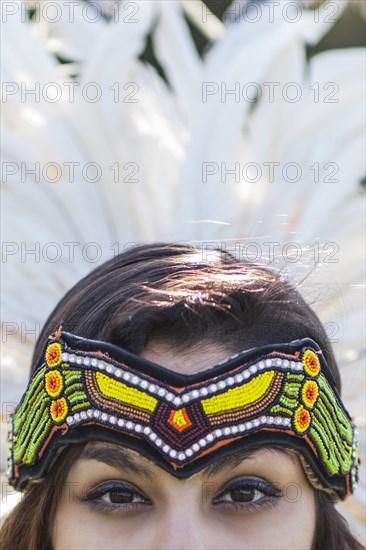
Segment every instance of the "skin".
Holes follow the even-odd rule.
[[[55,550],[78,549],[119,550],[199,550],[292,549],[311,550],[315,526],[315,507],[314,492],[306,478],[297,455],[277,448],[263,448],[251,452],[245,451],[228,459],[222,459],[185,480],[178,480],[138,453],[123,447],[99,442],[90,442],[82,455],[72,466],[68,474],[57,509],[51,538]],[[174,371],[191,373],[206,369],[228,357],[228,352],[218,347],[202,348],[184,356],[178,356],[162,345],[155,344],[147,347],[141,355]]]

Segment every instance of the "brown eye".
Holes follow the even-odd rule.
[[[262,480],[248,478],[236,481],[227,486],[213,501],[213,505],[220,505],[231,506],[235,509],[241,509],[245,511],[256,510],[266,508],[270,506],[275,505],[275,501],[281,496],[281,490],[269,483]]]
[[[132,491],[126,490],[120,490],[116,491],[110,491],[103,496],[102,499],[112,503],[119,504],[125,504],[132,503],[134,500],[134,495]]]
[[[102,484],[96,487],[87,494],[83,500],[89,503],[92,507],[92,509],[103,511],[112,511],[135,508],[138,506],[151,504],[151,501],[146,497],[133,485],[129,483],[120,481],[110,481]]]
[[[236,488],[230,491],[230,495],[232,500],[235,502],[251,502],[255,500],[256,500],[262,496],[261,492],[253,488],[248,488],[242,487],[240,488]]]

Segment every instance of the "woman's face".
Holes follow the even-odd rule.
[[[87,445],[81,456],[72,466],[66,479],[57,509],[52,534],[54,550],[79,549],[161,550],[270,549],[311,549],[315,523],[315,505],[314,492],[304,474],[298,457],[293,453],[273,448],[244,451],[231,457],[222,459],[186,480],[178,480],[136,452],[116,445],[94,442]],[[191,373],[203,370],[227,357],[228,353],[219,348],[202,349],[183,358],[169,353],[165,348],[149,346],[142,355],[146,358],[177,371]]]

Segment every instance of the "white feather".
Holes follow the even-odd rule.
[[[12,166],[29,169],[51,163],[61,167],[61,180],[50,182],[42,169],[37,182],[29,174],[23,182],[21,170],[3,174],[3,320],[2,401],[17,402],[26,384],[35,335],[22,339],[22,328],[41,327],[54,305],[80,278],[128,244],[155,240],[224,243],[240,256],[246,243],[256,241],[263,251],[262,259],[269,262],[267,242],[278,243],[277,268],[286,269],[296,284],[309,272],[300,289],[308,300],[315,299],[314,307],[335,341],[333,346],[341,368],[344,400],[361,426],[364,421],[364,271],[365,228],[363,199],[359,186],[364,173],[364,52],[358,49],[336,50],[316,55],[307,67],[304,45],[307,40],[315,43],[325,34],[325,27],[313,24],[313,16],[306,12],[297,24],[288,24],[278,13],[273,23],[263,18],[253,26],[246,21],[229,24],[201,62],[196,52],[178,2],[137,2],[139,24],[131,25],[121,18],[91,26],[78,10],[72,26],[63,15],[58,24],[22,22],[20,16],[10,18],[2,33],[6,61],[2,69],[3,81],[30,87],[55,82],[61,87],[62,99],[55,103],[30,97],[25,104],[17,92],[3,100],[3,161],[11,172]],[[263,169],[257,182],[222,180],[221,162],[230,168],[256,163]],[[170,89],[152,68],[137,60],[154,25],[154,49],[171,85]],[[77,61],[75,101],[69,102],[63,72],[53,56],[53,51]],[[272,182],[263,163],[277,161],[281,167],[297,162],[304,177],[291,185],[278,171]],[[300,101],[270,100],[268,82],[278,82],[278,91],[291,82],[298,82],[303,94]],[[257,104],[228,96],[224,103],[220,91],[239,85],[240,93],[249,81],[255,83],[262,93]],[[282,253],[287,242],[296,242],[301,248],[301,262],[292,264]],[[338,83],[337,103],[314,102],[314,93],[329,94],[328,82]],[[92,81],[99,85],[103,96],[95,103],[86,100],[83,91]],[[97,163],[101,172],[100,180],[91,184],[81,170],[89,163]],[[202,182],[202,171],[204,162],[216,163],[220,170]],[[88,243],[96,243],[101,255],[95,263],[84,255]],[[360,487],[352,501],[357,510],[363,509],[364,472]],[[202,101],[202,90],[209,82],[214,93]],[[77,163],[74,182],[65,163]],[[59,247],[61,257],[52,262],[47,255]],[[336,183],[327,181],[332,168],[336,163]],[[39,261],[25,251],[37,246]],[[319,182],[314,179],[314,162],[319,164]],[[361,454],[365,452],[364,429],[361,434]],[[70,243],[75,243],[74,260],[70,260]],[[346,502],[345,512],[358,524]],[[136,183],[127,178],[134,170]],[[118,165],[120,181],[114,182]],[[120,100],[113,101],[117,88]]]

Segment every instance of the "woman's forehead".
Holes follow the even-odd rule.
[[[185,353],[175,353],[173,349],[163,342],[151,341],[147,345],[140,356],[146,359],[173,371],[183,374],[192,374],[201,372],[229,358],[232,352],[221,344],[208,344],[206,343],[199,348],[195,347]]]

